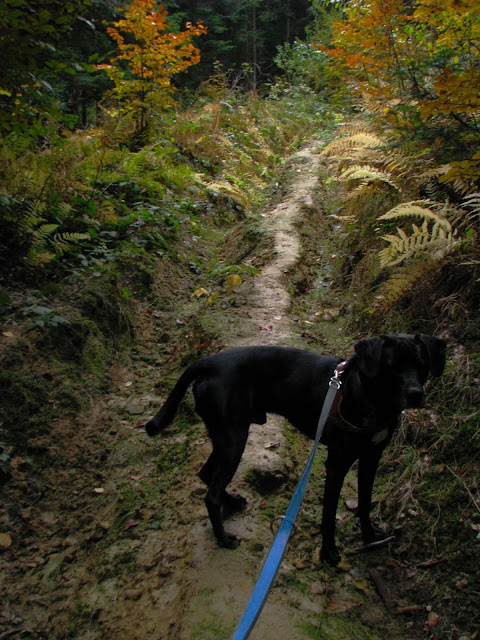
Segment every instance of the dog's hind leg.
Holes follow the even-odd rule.
[[[236,512],[242,511],[246,507],[247,501],[243,496],[236,494],[231,494],[224,490],[223,500],[222,498],[223,513],[224,517]],[[213,450],[207,461],[202,468],[198,475],[203,482],[208,486],[210,486],[214,472],[218,465],[217,456]]]
[[[226,434],[221,432],[217,429],[208,429],[212,435],[213,449],[211,456],[200,473],[203,480],[209,480],[205,502],[213,529],[219,545],[226,548],[236,548],[240,541],[236,536],[225,531],[222,515],[222,507],[244,500],[226,493],[226,488],[233,477],[237,469],[246,444],[249,424],[241,426],[237,425],[235,429]]]

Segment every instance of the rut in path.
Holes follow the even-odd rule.
[[[206,633],[206,629],[228,630],[236,626],[248,600],[272,538],[267,526],[259,523],[258,507],[260,500],[243,480],[246,471],[253,466],[275,470],[281,466],[280,453],[283,447],[282,419],[269,415],[267,424],[260,427],[253,425],[242,461],[232,484],[234,490],[238,489],[247,496],[249,503],[247,511],[240,514],[227,523],[227,529],[240,536],[242,543],[234,552],[217,548],[206,519],[196,525],[192,534],[191,570],[188,587],[182,594],[183,609],[180,624],[171,630],[170,637],[186,640],[201,629],[201,638],[216,638],[225,636]],[[297,260],[300,245],[295,226],[303,208],[312,208],[321,159],[313,148],[307,148],[294,155],[289,162],[290,179],[285,195],[280,202],[263,214],[264,229],[274,237],[274,258],[254,279],[254,288],[248,300],[249,319],[232,346],[285,343],[292,336],[293,330],[287,315],[290,299],[284,282],[285,274]],[[303,611],[284,594],[273,592],[251,636],[253,638],[296,640],[304,637],[298,626],[307,616],[305,609],[317,614],[318,602],[303,602]]]

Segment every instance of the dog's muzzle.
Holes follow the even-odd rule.
[[[425,395],[423,387],[412,386],[406,390],[404,395],[405,401],[405,409],[414,408],[423,408],[425,401]]]

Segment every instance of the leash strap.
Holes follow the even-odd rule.
[[[333,377],[331,378],[318,423],[313,448],[286,512],[285,516],[281,517],[281,523],[264,564],[243,616],[237,628],[232,640],[245,640],[250,634],[263,608],[283,557],[285,550],[305,493],[317,448],[336,395],[341,385],[340,376],[345,363],[340,363],[335,370]]]

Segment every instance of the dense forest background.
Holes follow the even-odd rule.
[[[442,602],[453,611],[449,627],[428,628],[429,637],[455,637],[453,622],[477,638],[479,495],[478,491],[480,331],[480,7],[477,0],[156,0],[3,0],[0,4],[0,317],[0,479],[11,492],[11,504],[28,494],[34,502],[44,495],[42,472],[62,458],[59,448],[48,458],[49,445],[37,443],[57,425],[75,421],[91,400],[112,387],[112,370],[120,361],[127,369],[156,359],[142,344],[145,317],[160,323],[148,339],[166,350],[161,365],[164,376],[218,345],[202,314],[236,307],[235,287],[257,273],[256,248],[270,250],[258,224],[260,207],[277,195],[286,158],[309,140],[317,140],[324,160],[322,223],[301,231],[310,244],[290,285],[299,316],[305,300],[321,306],[326,285],[342,298],[334,316],[341,318],[351,339],[388,330],[442,334],[450,344],[447,372],[432,394],[434,406],[426,431],[412,418],[405,434],[404,475],[392,476],[388,497],[392,513],[407,495],[423,506],[411,528],[420,536],[428,529],[432,548],[443,547],[442,562],[449,558],[449,572],[431,578]],[[309,323],[308,338],[313,349],[324,349],[322,322],[330,312]],[[14,507],[0,514],[2,530],[26,526]],[[318,278],[321,247],[330,244],[328,284]],[[7,536],[0,539],[0,548],[11,546]]]

